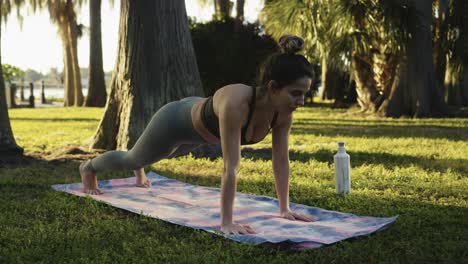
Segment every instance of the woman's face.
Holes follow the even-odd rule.
[[[291,113],[296,110],[297,107],[304,105],[305,95],[310,89],[312,79],[308,77],[302,77],[291,83],[278,89],[270,88],[271,96],[276,111],[286,113]],[[271,81],[269,85],[271,87]]]

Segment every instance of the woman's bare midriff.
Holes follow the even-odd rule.
[[[202,117],[202,113],[203,105],[208,98],[203,98],[193,104],[191,111],[192,122],[195,129],[204,140],[211,144],[216,144],[220,143],[220,140],[209,131],[204,125],[201,118]]]

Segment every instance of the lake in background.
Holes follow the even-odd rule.
[[[64,89],[62,88],[46,88],[45,87],[44,92],[46,98],[50,97],[59,98],[64,98]],[[41,89],[39,88],[35,88],[33,93],[35,98],[41,98]],[[30,94],[30,90],[29,88],[24,90],[24,96],[26,100],[29,98]],[[87,88],[83,88],[82,91],[84,96],[87,96],[88,90]],[[16,97],[18,98],[20,97],[20,93],[19,88],[16,92]]]

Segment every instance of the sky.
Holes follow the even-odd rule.
[[[45,74],[52,68],[56,68],[61,72],[63,68],[62,45],[58,33],[57,26],[51,23],[47,9],[38,13],[28,12],[25,6],[21,11],[24,18],[21,28],[16,16],[16,12],[12,12],[6,23],[2,23],[1,27],[1,49],[2,63],[16,66],[24,70],[29,69],[33,69]],[[101,21],[104,71],[111,71],[114,67],[115,60],[117,49],[119,20],[120,10],[119,5],[120,1],[115,0],[113,8],[109,5],[109,1],[103,0],[101,10]],[[213,12],[213,6],[200,7],[197,0],[185,0],[187,13],[191,17],[195,17],[197,21],[209,21]],[[78,57],[80,68],[87,68],[89,61],[89,34],[86,34],[78,40]],[[246,21],[255,22],[264,0],[251,0],[245,2],[245,12]],[[89,26],[89,5],[84,5],[81,9],[77,10],[78,15],[77,20],[78,24]]]

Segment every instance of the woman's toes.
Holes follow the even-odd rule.
[[[88,194],[93,195],[100,195],[104,193],[104,192],[99,189],[89,189],[85,192]]]
[[[150,180],[148,180],[145,182],[145,186],[148,188],[150,188],[152,185]]]
[[[142,183],[137,183],[136,186],[139,187],[146,188],[150,188],[152,185],[150,180],[148,179],[144,180],[146,181],[142,181]]]

